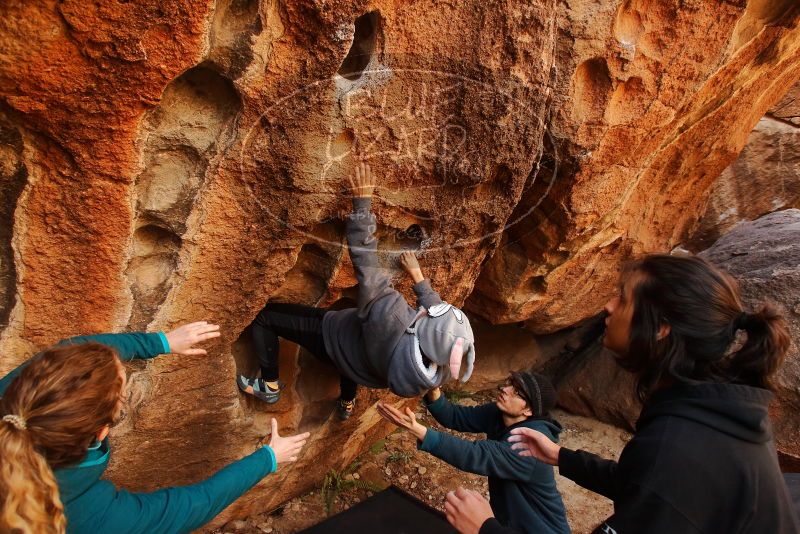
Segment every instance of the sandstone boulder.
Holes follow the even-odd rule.
[[[501,245],[485,266],[467,305],[497,323],[524,319],[535,332],[550,332],[591,316],[599,310],[615,285],[619,262],[636,253],[670,250],[683,241],[696,220],[714,181],[740,150],[750,130],[732,125],[752,126],[794,83],[785,69],[757,82],[750,74],[767,66],[756,42],[781,28],[795,27],[799,5],[781,2],[749,2],[744,13],[729,5],[712,10],[685,10],[676,3],[632,2],[614,3],[567,2],[558,28],[572,39],[560,42],[556,98],[546,149],[538,183],[530,188],[512,217],[525,215],[533,204],[538,207],[505,232]],[[540,202],[539,190],[550,191]]]
[[[559,362],[557,385],[559,406],[573,413],[584,415],[631,430],[635,429],[635,423],[639,416],[642,406],[636,395],[634,375],[623,370],[615,363],[613,354],[602,346],[601,339],[597,338],[594,343],[576,356],[576,361],[570,365],[564,361]]]

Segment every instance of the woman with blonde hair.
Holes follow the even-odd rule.
[[[110,429],[119,419],[127,399],[127,378],[122,362],[136,358],[148,359],[160,354],[201,355],[207,352],[193,345],[219,336],[219,326],[198,321],[165,333],[106,334],[73,338],[41,352],[0,380],[0,517],[0,532],[31,533],[161,533],[190,532],[206,523],[280,464],[295,460],[309,434],[281,438],[274,419],[270,444],[225,467],[206,480],[188,486],[167,488],[148,493],[133,493],[118,489],[111,483],[101,478],[109,462],[110,449],[107,437]]]

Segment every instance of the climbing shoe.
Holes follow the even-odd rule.
[[[355,406],[355,400],[344,400],[340,398],[337,402],[336,411],[338,418],[343,421],[347,419],[353,414]]]
[[[261,378],[249,378],[239,374],[236,381],[238,386],[243,392],[254,396],[265,403],[272,404],[278,402],[283,384],[278,381],[278,389],[273,389]]]

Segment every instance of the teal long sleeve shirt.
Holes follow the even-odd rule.
[[[101,478],[108,465],[110,454],[108,440],[93,445],[79,464],[54,470],[67,520],[67,532],[71,534],[106,532],[118,534],[165,534],[189,532],[202,526],[260,481],[263,477],[277,469],[277,461],[271,448],[266,446],[220,470],[207,479],[192,485],[167,488],[145,493],[136,493],[117,488],[111,483]],[[129,334],[105,334],[70,338],[58,344],[77,344],[89,342],[99,342],[114,348],[122,360],[148,359],[171,350],[164,334],[133,333]],[[25,367],[38,356],[34,356],[0,380],[0,396]]]

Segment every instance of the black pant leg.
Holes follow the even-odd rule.
[[[340,399],[348,401],[352,401],[356,396],[358,385],[357,383],[347,378],[343,375],[340,375]]]
[[[252,329],[254,341],[259,358],[263,378],[268,381],[278,380],[279,372],[278,366],[279,346],[278,336],[303,347],[320,360],[334,364],[326,350],[322,333],[322,319],[327,310],[303,305],[272,303],[265,306],[253,322]],[[358,384],[340,374],[340,397],[344,400],[353,400],[356,396]]]
[[[251,327],[252,336],[255,351],[258,357],[261,370],[261,376],[264,380],[272,382],[278,380],[279,374],[278,362],[279,344],[278,336],[267,326],[258,323],[256,318]]]
[[[270,381],[277,380],[279,375],[278,361],[279,353],[279,344],[278,337],[282,337],[305,348],[317,357],[326,361],[330,361],[324,346],[324,340],[322,334],[322,320],[325,310],[308,306],[292,304],[269,303],[261,310],[252,324],[252,332],[255,349],[259,359],[263,379]]]

